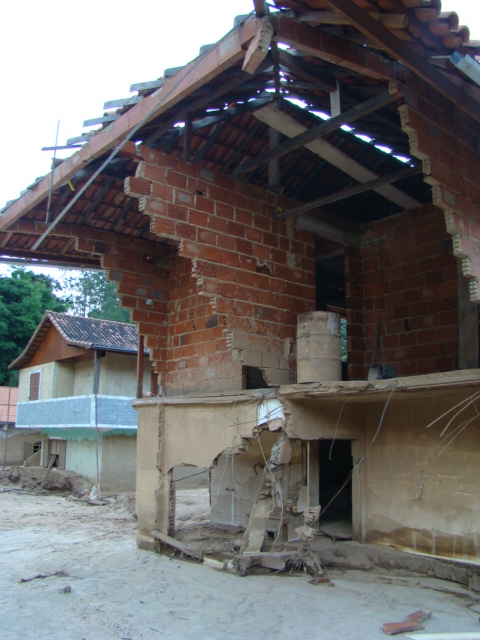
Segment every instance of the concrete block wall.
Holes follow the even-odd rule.
[[[452,104],[411,73],[408,79],[408,87],[399,82],[398,87],[406,103],[399,108],[403,130],[409,135],[411,154],[422,161],[426,182],[432,185],[434,203],[443,210],[447,232],[452,236],[453,253],[461,262],[463,276],[469,280],[470,299],[480,304],[480,150],[478,144],[480,137],[480,124],[455,108]]]
[[[458,309],[456,260],[452,252],[451,240],[445,229],[442,211],[433,204],[377,222],[364,229],[362,248],[356,257],[350,256],[347,262],[347,277],[350,281],[347,287],[349,313],[352,320],[349,342],[350,376],[357,379],[365,379],[370,364],[379,316],[381,318],[378,334],[376,360],[389,366],[400,376],[421,374],[453,370],[458,367]]]
[[[315,310],[314,238],[307,232],[296,229],[292,221],[287,223],[275,221],[272,214],[286,203],[277,195],[147,148],[138,147],[137,154],[140,161],[135,177],[125,179],[125,193],[138,197],[140,210],[151,218],[151,233],[178,245],[178,256],[171,259],[168,281],[167,310],[160,311],[159,322],[139,322],[139,331],[147,336],[148,347],[160,331],[167,351],[153,351],[153,358],[160,373],[159,357],[163,358],[167,393],[172,394],[200,390],[219,391],[241,389],[243,365],[260,367],[271,384],[289,383],[295,368],[294,343],[298,313]],[[131,307],[132,302],[120,277],[119,293],[125,306]],[[140,315],[134,311],[131,318],[138,323]],[[137,298],[139,282],[133,296]]]

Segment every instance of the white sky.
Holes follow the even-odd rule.
[[[23,2],[3,1],[0,10],[1,110],[2,118],[2,152],[0,156],[0,209],[9,200],[14,199],[38,177],[49,173],[53,152],[40,151],[43,146],[54,146],[58,120],[60,121],[59,144],[84,132],[82,121],[103,115],[103,103],[108,100],[128,97],[131,83],[153,80],[162,75],[165,69],[185,64],[197,56],[201,45],[216,42],[232,27],[234,16],[249,13],[253,8],[253,0],[185,0],[174,2],[163,0],[117,0],[110,2],[86,0],[76,4],[67,0],[23,0]],[[442,11],[457,11],[461,23],[470,26],[472,39],[480,39],[480,3],[476,0],[442,0]]]

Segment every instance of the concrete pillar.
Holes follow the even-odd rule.
[[[164,408],[159,404],[137,404],[138,416],[137,445],[136,505],[136,511],[138,522],[137,544],[139,548],[154,550],[154,540],[151,535],[152,529],[157,529],[167,534],[171,535],[174,529],[175,508],[173,484],[170,472],[163,473],[162,466],[165,458],[164,443]]]

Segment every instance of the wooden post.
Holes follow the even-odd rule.
[[[143,395],[143,390],[144,360],[144,336],[139,334],[138,339],[137,362],[137,398],[141,398]]]

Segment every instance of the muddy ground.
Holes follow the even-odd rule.
[[[374,565],[372,551],[358,556],[365,570],[349,569],[356,554],[341,542],[324,544],[324,555],[349,561],[325,568],[332,584],[309,584],[311,576],[301,573],[239,576],[185,560],[138,550],[135,543],[136,522],[133,511],[134,495],[107,496],[104,506],[93,506],[81,500],[83,488],[79,485],[73,490],[45,490],[40,481],[26,487],[23,479],[13,483],[0,477],[0,637],[4,640],[78,640],[237,639],[264,638],[298,640],[310,637],[325,640],[387,638],[382,629],[382,623],[399,621],[420,608],[432,612],[432,617],[424,622],[425,632],[480,632],[480,595],[457,583],[405,572],[396,565],[389,570]],[[215,528],[208,526],[208,494],[203,488],[177,491],[177,523],[184,539],[209,545]],[[235,547],[239,532],[224,530],[219,536],[227,548]]]

